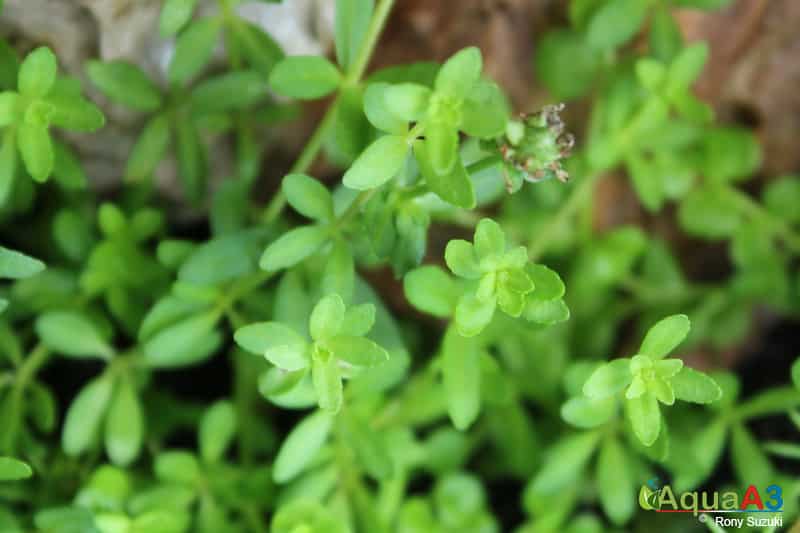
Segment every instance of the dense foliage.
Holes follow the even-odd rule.
[[[0,237],[0,277],[11,279],[0,290],[0,532],[181,533],[496,532],[687,531],[706,527],[691,516],[665,516],[640,509],[640,488],[659,476],[677,491],[782,487],[784,525],[797,516],[800,481],[780,466],[800,457],[797,442],[765,442],[753,433],[750,421],[765,417],[800,430],[800,360],[782,381],[742,399],[738,376],[720,367],[703,372],[680,359],[690,350],[722,351],[743,341],[756,305],[788,318],[800,313],[800,178],[778,176],[754,196],[738,187],[758,170],[762,154],[751,131],[715,123],[714,112],[691,91],[709,56],[706,44],[684,44],[671,8],[714,9],[726,0],[572,0],[568,26],[539,36],[534,69],[556,102],[582,99],[592,105],[588,131],[567,135],[559,104],[514,117],[502,89],[484,74],[480,49],[467,47],[443,62],[396,66],[365,74],[393,0],[336,0],[335,62],[320,56],[286,56],[264,31],[236,15],[237,0],[219,0],[216,15],[199,16],[195,0],[165,0],[158,30],[177,43],[164,79],[153,79],[132,62],[90,60],[84,76],[109,104],[140,113],[142,128],[113,197],[99,199],[62,130],[90,132],[104,127],[103,113],[85,97],[80,80],[59,75],[56,56],[43,46],[21,57],[5,42],[0,48]],[[644,210],[656,214],[676,205],[676,225],[690,238],[721,243],[732,259],[730,276],[698,284],[685,274],[668,238],[642,227],[622,226],[597,233],[592,224],[592,192],[599,181],[620,173],[627,176]],[[319,126],[266,206],[256,200],[264,148],[299,111],[296,100],[330,99]],[[153,181],[164,159],[174,159],[186,201],[208,216],[209,238],[187,238]],[[232,176],[211,180],[209,159],[221,139],[231,139],[237,150]],[[308,172],[320,152],[341,169],[341,183],[330,188]],[[415,311],[393,304],[369,282],[376,274],[391,277]],[[208,69],[219,42],[224,43],[227,69]],[[432,229],[452,238],[439,249],[427,243]],[[200,389],[211,381],[226,381],[211,398]]]

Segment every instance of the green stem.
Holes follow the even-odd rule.
[[[377,5],[368,30],[356,60],[352,63],[344,78],[343,87],[349,87],[357,85],[360,81],[364,73],[393,6],[395,0],[382,0]],[[335,122],[340,99],[337,97],[328,109],[322,120],[292,167],[289,173],[304,173],[310,168],[317,156],[325,139],[328,135]],[[267,223],[275,221],[286,206],[286,197],[280,189],[270,201],[263,214],[262,220]]]
[[[564,224],[576,213],[583,203],[589,197],[594,185],[600,177],[600,173],[585,178],[571,191],[570,195],[551,219],[531,240],[528,247],[530,261],[537,261],[545,251],[548,245],[557,234]]]
[[[40,343],[34,349],[19,369],[9,397],[9,418],[6,426],[0,437],[0,450],[8,454],[13,454],[18,432],[21,422],[22,416],[24,393],[27,386],[50,356],[50,352],[45,345]]]
[[[323,142],[328,135],[330,130],[334,125],[339,103],[338,97],[331,105],[320,123],[291,168],[289,173],[306,173],[316,158],[322,146]],[[282,190],[278,189],[263,213],[262,220],[267,223],[273,222],[279,217],[286,205],[286,198]]]
[[[394,0],[383,0],[378,2],[366,35],[355,61],[350,66],[344,81],[348,84],[353,85],[358,83],[363,75],[376,46],[394,4]]]

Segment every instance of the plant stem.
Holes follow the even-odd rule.
[[[16,440],[22,416],[23,398],[26,387],[50,356],[50,352],[44,344],[40,343],[33,350],[19,369],[9,397],[9,418],[6,426],[0,437],[0,450],[8,454],[13,454]]]
[[[551,219],[531,240],[528,247],[530,260],[535,262],[546,250],[548,244],[566,222],[576,213],[592,190],[594,185],[601,175],[595,174],[585,178],[571,191],[570,195]]]
[[[343,87],[358,85],[364,73],[393,6],[395,0],[382,0],[378,4],[356,60],[350,66],[344,78]],[[290,173],[303,173],[307,171],[316,158],[329,131],[334,125],[340,100],[338,96],[330,106],[317,128],[290,170]],[[266,223],[270,223],[276,220],[283,210],[286,204],[286,198],[282,191],[278,190],[267,206],[261,219]]]
[[[364,73],[382,32],[392,8],[395,0],[380,0],[377,5],[368,30],[355,61],[350,66],[347,74],[345,78],[345,82],[352,85],[357,84],[360,80]]]

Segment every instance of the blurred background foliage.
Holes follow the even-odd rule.
[[[450,424],[433,353],[464,353],[463,344],[443,342],[444,322],[409,305],[400,276],[421,262],[441,265],[449,239],[471,239],[479,215],[435,201],[402,203],[376,195],[363,214],[366,227],[396,227],[385,254],[360,253],[376,243],[354,241],[360,268],[353,299],[377,306],[374,337],[391,355],[390,366],[346,385],[355,406],[333,432],[323,417],[287,410],[310,405],[307,398],[277,389],[275,370],[233,348],[231,333],[247,320],[279,319],[305,330],[325,254],[273,281],[257,268],[260,252],[301,217],[280,217],[279,184],[321,120],[332,120],[319,158],[304,169],[336,190],[343,172],[376,134],[364,115],[361,90],[344,87],[332,116],[318,100],[304,105],[263,91],[268,76],[285,54],[334,54],[335,19],[333,1],[248,2],[231,12],[235,2],[205,2],[170,21],[157,0],[6,0],[1,19],[6,38],[0,46],[0,87],[13,91],[20,59],[41,44],[53,47],[65,78],[82,80],[83,93],[103,109],[107,125],[97,133],[56,133],[54,181],[37,186],[18,164],[7,202],[0,209],[0,243],[46,261],[48,270],[1,288],[10,305],[0,321],[2,414],[1,454],[24,458],[36,474],[30,481],[0,484],[0,531],[45,531],[266,531],[267,515],[275,532],[310,523],[312,532],[357,531],[701,531],[698,520],[637,512],[638,487],[656,475],[677,490],[734,490],[777,483],[784,488],[785,525],[797,517],[799,396],[789,377],[800,347],[797,330],[800,299],[799,61],[800,4],[791,0],[460,0],[402,0],[397,3],[374,53],[367,81],[432,83],[439,63],[467,45],[481,48],[485,72],[505,90],[515,112],[532,112],[555,102],[567,102],[563,120],[578,142],[565,167],[571,180],[526,184],[512,196],[497,165],[472,175],[480,212],[498,221],[511,242],[526,246],[531,260],[547,264],[563,277],[570,320],[553,319],[551,327],[525,329],[497,317],[482,340],[480,419],[465,433]],[[634,354],[644,334],[658,319],[677,312],[689,315],[692,332],[678,352],[688,365],[712,374],[725,393],[720,402],[702,407],[679,404],[665,414],[670,434],[648,449],[633,438],[621,418],[602,419],[596,405],[583,410],[581,385],[601,361]],[[480,160],[485,146],[469,140],[461,150],[465,164]],[[333,197],[338,215],[354,196],[339,187]],[[59,346],[64,337],[80,337],[81,347]],[[306,459],[286,458],[292,446]],[[339,50],[339,62],[346,71],[348,54]],[[388,475],[387,462],[403,475]]]

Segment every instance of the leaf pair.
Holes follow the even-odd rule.
[[[67,455],[76,456],[87,451],[93,446],[104,422],[105,449],[113,463],[126,466],[138,457],[143,442],[144,430],[144,415],[139,397],[131,376],[124,375],[115,380],[109,373],[104,375],[91,381],[80,390],[68,408],[62,435],[62,447]]]
[[[301,214],[318,222],[318,224],[296,228],[284,234],[266,248],[260,259],[260,268],[269,271],[275,271],[291,267],[317,252],[330,239],[331,231],[330,224],[334,218],[334,209],[332,196],[328,190],[316,180],[304,174],[290,174],[285,177],[282,183],[282,189],[290,205]]]
[[[313,309],[309,321],[310,342],[289,326],[276,322],[257,323],[238,329],[235,335],[236,344],[248,351],[263,356],[278,368],[288,373],[294,373],[300,380],[309,370],[320,407],[336,413],[342,405],[342,379],[353,375],[356,369],[374,366],[388,360],[389,356],[387,351],[372,341],[364,337],[374,325],[375,309],[372,304],[363,304],[347,309],[339,294],[330,294],[321,299]]]

